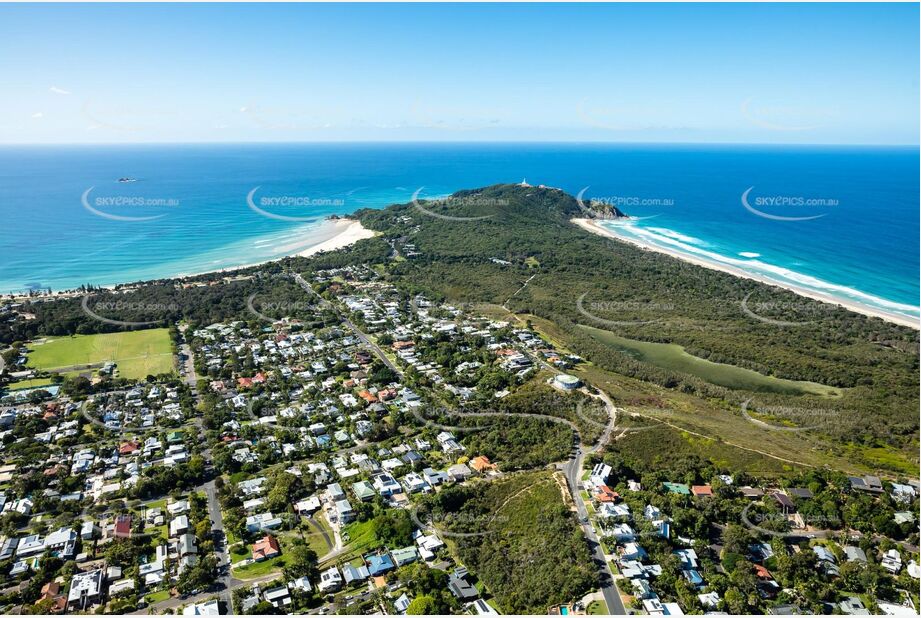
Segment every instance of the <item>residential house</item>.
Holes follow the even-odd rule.
[[[342,585],[343,581],[342,576],[337,567],[334,566],[329,569],[321,573],[320,581],[318,587],[321,593],[325,594],[339,589]]]
[[[101,568],[87,572],[73,574],[68,592],[67,603],[68,609],[72,611],[84,611],[103,600],[104,572]]]
[[[455,482],[462,482],[470,478],[472,472],[465,464],[456,464],[449,467],[447,471],[447,475],[449,479]]]
[[[287,585],[281,585],[263,591],[263,599],[277,609],[282,609],[290,606],[292,602],[289,589]]]
[[[252,557],[254,561],[259,562],[276,557],[281,554],[279,545],[274,536],[267,535],[252,545]]]

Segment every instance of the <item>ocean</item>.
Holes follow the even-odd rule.
[[[318,244],[336,233],[325,217],[406,202],[421,188],[420,197],[442,196],[459,189],[518,181],[549,185],[615,206],[635,219],[612,224],[620,234],[785,281],[911,317],[919,316],[919,148],[731,145],[457,144],[281,144],[81,146],[7,146],[0,148],[0,206],[2,210],[0,288],[3,293],[37,289],[70,289],[84,284],[107,285],[229,268],[277,258]]]

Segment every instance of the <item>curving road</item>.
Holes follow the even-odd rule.
[[[586,449],[583,444],[581,436],[575,423],[567,419],[546,415],[531,413],[481,412],[466,412],[454,411],[450,414],[465,417],[511,416],[544,419],[568,425],[575,433],[578,443],[573,456],[562,467],[573,503],[576,508],[579,524],[585,536],[598,572],[600,590],[611,615],[627,615],[628,613],[623,603],[611,570],[606,558],[599,538],[595,530],[584,503],[579,494],[579,484],[585,456],[597,452],[607,443],[616,424],[616,416],[617,410],[609,396],[599,389],[598,394],[593,396],[602,400],[608,412],[609,419],[602,434],[594,445]]]
[[[593,395],[603,401],[609,413],[609,420],[597,443],[586,451],[576,424],[569,420],[554,416],[529,413],[475,412],[452,412],[456,415],[474,417],[507,416],[511,415],[525,417],[546,419],[568,425],[574,432],[577,438],[577,446],[573,457],[562,466],[573,503],[575,504],[581,527],[591,551],[598,571],[600,588],[610,614],[615,615],[627,615],[628,613],[623,603],[601,545],[579,493],[579,483],[585,455],[596,452],[607,443],[616,423],[616,408],[606,393],[598,389],[598,395]],[[321,305],[335,311],[343,323],[392,370],[401,377],[405,374],[390,361],[383,351],[333,305],[321,297],[300,274],[294,273],[294,279],[304,290],[319,299]],[[532,355],[529,350],[524,350],[527,355],[537,359],[538,364],[558,374],[559,370],[547,364],[541,357]],[[322,558],[327,559],[338,554],[335,550]],[[523,289],[533,276],[524,283]]]

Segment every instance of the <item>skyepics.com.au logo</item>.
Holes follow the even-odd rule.
[[[321,131],[336,128],[333,119],[339,115],[334,109],[315,105],[300,107],[285,107],[274,105],[263,105],[259,103],[251,103],[240,108],[239,113],[249,122],[259,128],[269,131]]]
[[[586,297],[590,292],[585,292],[576,299],[576,308],[579,313],[597,323],[611,327],[633,326],[644,325],[662,321],[664,317],[656,317],[648,320],[626,319],[619,319],[615,320],[599,317],[598,313],[630,316],[645,315],[661,315],[675,312],[674,304],[650,301],[616,300],[598,300],[586,302]]]
[[[638,419],[644,418],[637,413],[629,413],[623,409],[617,409],[614,419],[615,423],[611,429],[609,440],[652,429],[658,429],[664,427],[661,423],[646,424],[642,423],[632,424]],[[583,423],[601,430],[606,430],[612,420],[608,415],[608,411],[606,407],[594,401],[588,404],[580,400],[576,406],[575,414]],[[605,446],[600,441],[595,448]],[[625,424],[624,420],[629,420],[630,424]]]
[[[481,131],[498,127],[502,124],[501,118],[507,114],[499,110],[466,106],[462,107],[454,107],[439,105],[416,101],[409,107],[410,124],[427,129],[458,132],[470,132]]]
[[[473,412],[442,407],[418,406],[409,409],[411,415],[421,424],[434,430],[461,433],[469,433],[482,431],[494,424],[494,418],[502,414],[493,410],[480,410]],[[464,425],[459,425],[450,423],[451,418],[456,419],[471,418],[471,423]]]
[[[482,220],[494,217],[495,213],[478,216],[460,216],[447,214],[443,212],[438,212],[434,209],[449,211],[453,209],[461,209],[474,208],[479,210],[484,209],[492,209],[509,205],[508,199],[492,198],[480,195],[449,196],[424,199],[419,197],[425,187],[420,187],[413,193],[411,201],[414,208],[426,216],[452,222],[465,222]]]
[[[172,108],[153,106],[138,101],[120,102],[102,101],[92,98],[85,98],[81,104],[80,113],[88,123],[86,130],[92,132],[105,133],[109,132],[124,133],[135,133],[150,132],[163,129],[169,124],[175,125],[185,115],[181,106],[176,106]]]
[[[257,199],[256,194],[262,187],[257,185],[247,193],[246,200],[247,206],[254,212],[264,217],[281,221],[292,222],[313,222],[329,213],[323,209],[343,209],[349,201],[361,188],[357,188],[336,197],[315,197],[300,195],[261,196]],[[281,214],[285,212],[289,213],[293,210],[309,213],[295,216],[290,214]]]
[[[587,216],[594,218],[599,216],[609,216],[616,219],[618,212],[632,221],[647,220],[658,216],[663,213],[656,211],[666,208],[672,208],[675,204],[674,199],[662,197],[614,195],[610,196],[594,196],[586,199],[585,194],[590,187],[586,185],[576,196],[576,201],[581,211]],[[655,212],[655,214],[641,214],[650,212]]]
[[[179,310],[179,306],[175,303],[164,303],[115,299],[99,300],[92,302],[93,294],[89,293],[82,297],[81,308],[84,313],[95,320],[112,325],[134,327],[146,326],[160,323],[168,318],[163,314],[173,314]],[[111,316],[158,316],[164,316],[143,320],[122,320]]]
[[[603,405],[599,405],[593,400],[591,404],[587,405],[581,400],[577,402],[575,410],[576,416],[585,423],[598,429],[606,429],[609,422],[607,412]]]
[[[751,195],[755,187],[751,186],[742,193],[741,200],[743,207],[749,212],[757,216],[774,221],[795,222],[814,220],[826,216],[829,210],[839,205],[839,200],[832,198],[778,194],[755,196]],[[800,214],[803,213],[814,213],[818,211],[818,214]]]
[[[97,196],[92,199],[90,195],[96,187],[92,186],[81,195],[81,203],[85,210],[96,216],[110,220],[128,222],[141,222],[157,220],[170,214],[163,209],[173,209],[181,205],[177,198],[148,197],[133,195]],[[150,211],[151,208],[158,213],[149,215],[123,214],[129,212]],[[130,182],[126,178],[123,182]]]
[[[838,517],[815,514],[796,514],[790,515],[773,512],[750,512],[756,505],[748,503],[741,513],[741,520],[745,526],[761,534],[783,538],[801,537],[819,532],[823,533],[828,529],[838,529],[841,525],[842,521]],[[790,529],[795,526],[801,530],[798,532]]]
[[[685,130],[689,127],[671,125],[662,122],[663,119],[676,117],[675,110],[667,109],[654,101],[632,102],[612,102],[607,98],[602,100],[598,97],[582,97],[576,105],[576,115],[585,125],[598,129],[628,133],[633,132],[671,132]]]
[[[459,512],[450,512],[433,509],[424,505],[418,505],[410,509],[410,517],[415,525],[420,529],[435,533],[439,536],[458,538],[468,538],[484,536],[492,533],[496,526],[508,522],[508,517],[502,513],[482,514]]]
[[[772,431],[787,432],[800,432],[820,429],[840,420],[843,413],[838,409],[810,408],[788,406],[752,405],[752,398],[742,402],[740,409],[743,417],[751,423],[761,428]],[[797,425],[790,425],[778,424],[755,418],[752,413],[778,420],[781,422],[798,423]]]
[[[815,318],[837,311],[838,307],[832,304],[806,300],[800,301],[752,301],[751,298],[754,292],[750,292],[741,300],[741,310],[749,317],[770,325],[782,327],[792,327],[803,326],[813,323]]]
[[[313,308],[313,304],[307,301],[286,301],[264,300],[257,299],[258,293],[252,293],[246,300],[246,307],[249,312],[256,317],[264,321],[274,323],[289,317],[294,317],[309,311]]]

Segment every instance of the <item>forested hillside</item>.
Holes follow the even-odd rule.
[[[585,214],[573,197],[557,189],[501,185],[478,190],[457,192],[450,200],[399,205],[356,213],[364,225],[381,233],[350,248],[309,258],[291,258],[239,272],[250,278],[226,281],[224,273],[148,284],[113,293],[89,289],[90,297],[26,304],[21,310],[35,315],[33,320],[9,320],[0,324],[0,341],[8,344],[40,335],[118,331],[127,327],[94,320],[82,309],[82,302],[122,301],[122,306],[99,313],[110,319],[145,322],[186,320],[199,325],[229,318],[259,321],[247,305],[288,308],[293,316],[306,298],[286,273],[365,263],[372,266],[409,296],[420,291],[437,300],[500,305],[517,314],[538,316],[554,322],[571,350],[607,370],[737,408],[750,399],[753,411],[770,408],[772,417],[807,426],[803,411],[818,411],[836,419],[819,429],[839,443],[885,448],[895,446],[917,458],[919,380],[917,331],[802,298],[786,291],[697,266],[588,233],[569,221]],[[755,320],[742,310],[745,297],[766,317],[790,318],[777,307],[797,306],[801,323],[785,327]],[[760,385],[776,379],[789,380],[776,389],[711,378],[732,366],[754,371]],[[649,343],[676,344],[668,353],[678,358],[658,362],[640,353]],[[712,361],[707,373],[685,370],[688,358]],[[799,394],[795,382],[804,384]]]
[[[840,396],[797,395],[755,392],[763,407],[830,410],[838,418],[824,430],[845,440],[871,445],[918,443],[918,331],[799,297],[790,292],[689,264],[670,257],[592,235],[569,222],[572,216],[584,216],[575,199],[560,190],[501,184],[474,192],[458,192],[450,202],[399,205],[384,210],[360,212],[362,223],[384,234],[372,242],[387,242],[394,247],[385,272],[411,292],[417,291],[456,302],[482,302],[503,305],[515,312],[541,316],[557,323],[576,352],[612,371],[705,397],[740,403],[751,398],[753,392],[719,385],[694,375],[655,365],[593,337],[582,325],[607,330],[627,340],[678,344],[698,358],[754,370],[762,375],[835,387]],[[749,306],[757,305],[765,317],[785,317],[778,307],[793,306],[803,314],[800,325],[784,327],[755,320],[742,311],[741,301],[750,293]],[[398,256],[407,243],[419,253],[406,260]]]

